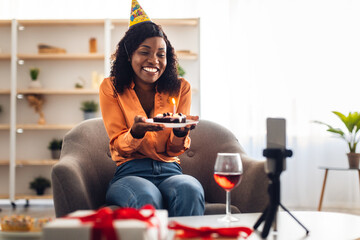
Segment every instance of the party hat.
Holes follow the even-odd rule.
[[[129,27],[130,27],[136,24],[144,22],[151,21],[150,19],[140,5],[137,0],[132,0],[132,4],[131,8],[130,19]]]

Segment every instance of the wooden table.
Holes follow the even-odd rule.
[[[278,213],[277,228],[277,233],[271,229],[267,239],[276,240],[314,240],[312,239],[320,240],[324,239],[329,240],[351,239],[354,240],[360,238],[360,216],[348,214],[328,212],[306,211],[298,211],[290,212],[311,232],[306,236],[305,231],[287,212],[281,211]],[[193,227],[201,227],[205,226],[212,227],[223,227],[230,226],[219,222],[217,219],[225,215],[207,215],[205,216],[179,217],[169,218],[169,222],[173,220],[182,224]],[[241,220],[230,225],[231,226],[243,226],[252,228],[256,221],[257,221],[261,213],[248,213],[246,214],[233,214]],[[252,233],[247,240],[261,240],[261,232],[263,228],[263,223],[258,229],[258,230]],[[172,240],[172,235],[167,238]],[[173,234],[171,230],[169,234]]]
[[[324,180],[323,181],[323,185],[322,187],[320,199],[318,207],[318,211],[321,211],[322,207],[323,198],[326,184],[327,178],[327,177],[329,170],[338,171],[358,171],[359,177],[359,188],[360,186],[360,169],[353,169],[342,167],[326,167],[320,166],[319,169],[321,169],[325,170]]]

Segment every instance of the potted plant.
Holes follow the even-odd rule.
[[[99,107],[98,103],[92,100],[88,101],[85,101],[81,103],[81,110],[83,111],[84,115],[84,120],[85,120],[96,117],[95,116],[95,114],[98,110],[98,106]]]
[[[60,157],[61,150],[62,146],[62,139],[57,139],[56,138],[52,139],[49,143],[48,148],[51,152],[52,159],[59,159]]]
[[[83,89],[85,85],[85,81],[86,82],[80,75],[79,79],[80,81],[75,83],[75,88],[78,89]]]
[[[83,84],[79,83],[75,83],[75,88],[78,89],[83,89],[84,85],[83,87]]]
[[[40,72],[40,69],[39,68],[33,67],[34,68],[30,68],[30,73],[31,81],[29,87],[30,88],[40,88],[42,87],[40,81],[38,80],[38,76]]]
[[[50,187],[51,187],[51,181],[46,178],[39,176],[40,177],[36,177],[29,185],[30,189],[34,189],[36,191],[37,195],[43,195],[45,190]]]
[[[184,77],[184,76],[186,73],[182,66],[179,64],[177,64],[177,68],[178,74],[180,77]]]
[[[349,153],[347,153],[349,163],[349,167],[357,169],[359,166],[360,153],[356,153],[357,144],[360,140],[358,133],[360,129],[360,112],[351,112],[346,116],[341,113],[336,111],[332,111],[344,124],[346,128],[345,132],[342,129],[333,127],[328,124],[318,121],[313,121],[316,123],[322,124],[328,127],[327,131],[333,133],[342,139],[345,140],[349,148]]]

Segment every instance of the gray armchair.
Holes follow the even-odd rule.
[[[101,118],[85,120],[75,127],[65,135],[60,160],[52,169],[52,176],[54,204],[57,218],[74,211],[84,209],[97,209],[105,205],[105,196],[108,184],[112,178],[116,168],[115,164],[111,159],[108,144],[109,140]],[[211,121],[201,120],[190,136],[192,140],[190,149],[180,156],[183,172],[193,176],[198,179],[204,188],[206,204],[205,214],[225,214],[225,191],[217,185],[213,178],[213,169],[217,152],[237,152],[241,154],[243,162],[244,172],[240,185],[232,191],[232,212],[260,212],[264,210],[268,202],[267,192],[268,180],[264,170],[264,161],[257,161],[248,157],[235,137],[229,130]]]

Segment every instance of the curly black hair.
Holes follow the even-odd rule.
[[[172,96],[175,96],[179,91],[181,83],[177,72],[177,60],[174,49],[160,25],[154,23],[149,21],[137,24],[129,28],[128,30],[118,44],[116,52],[113,56],[114,60],[112,64],[110,76],[114,85],[116,92],[121,94],[125,88],[129,88],[133,80],[134,71],[133,70],[131,64],[128,60],[143,41],[144,41],[148,38],[155,37],[162,37],[166,44],[166,49],[167,65],[164,72],[156,82],[156,88],[158,92],[163,92],[168,93]]]

